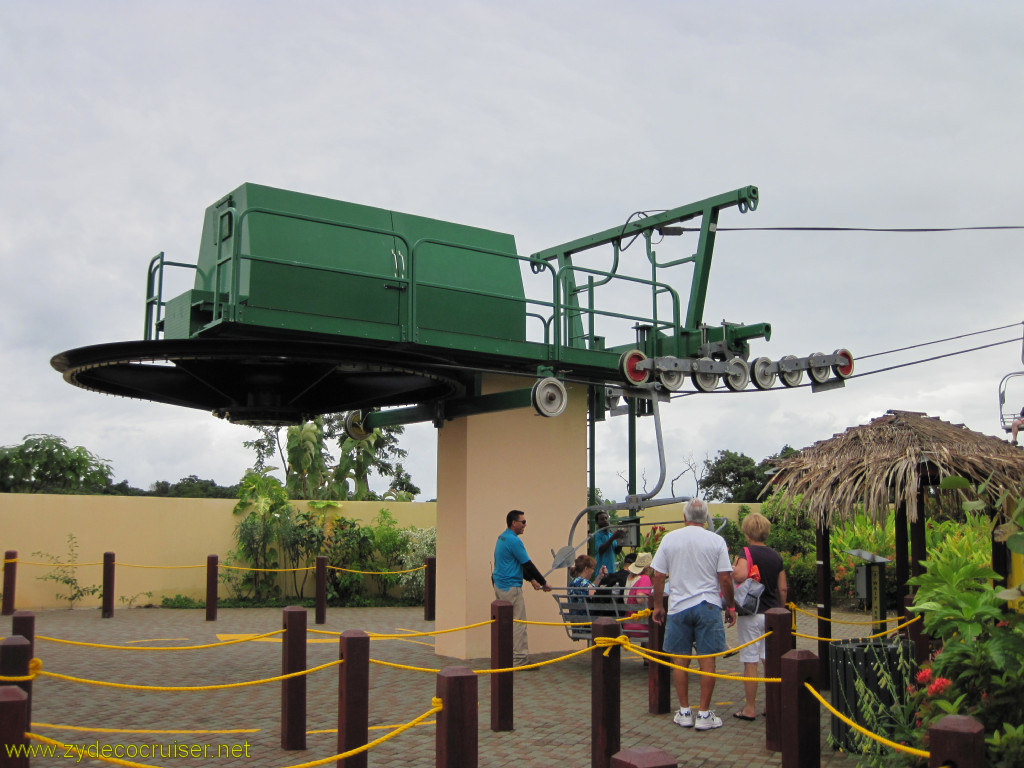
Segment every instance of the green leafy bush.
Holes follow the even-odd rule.
[[[62,586],[64,591],[56,593],[55,598],[62,600],[67,600],[69,609],[73,609],[75,605],[83,599],[100,593],[103,588],[99,585],[85,585],[79,582],[77,570],[78,550],[77,539],[73,533],[69,533],[67,537],[68,552],[66,559],[43,552],[34,552],[33,556],[46,559],[56,566],[44,575],[36,578],[43,580],[52,581]]]

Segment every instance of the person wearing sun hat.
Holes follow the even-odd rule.
[[[627,566],[628,574],[625,587],[626,603],[638,611],[647,607],[648,597],[652,593],[653,585],[651,578],[653,572],[650,566],[654,556],[648,552],[641,552],[637,556],[635,561]],[[623,632],[628,635],[632,632],[645,633],[647,629],[646,625],[639,623],[623,623]]]

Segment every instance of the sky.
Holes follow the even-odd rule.
[[[1011,2],[714,3],[710,2],[255,2],[92,3],[0,0],[0,404],[0,445],[18,444],[26,434],[53,433],[111,462],[116,478],[140,487],[193,475],[232,485],[255,458],[242,444],[253,433],[198,411],[95,394],[70,386],[49,366],[52,355],[83,345],[142,339],[146,265],[155,254],[194,263],[205,207],[247,181],[510,232],[522,255],[618,225],[635,211],[672,208],[751,184],[761,191],[757,211],[723,213],[720,226],[924,228],[1024,225],[1020,133],[1024,120],[1024,5]],[[987,349],[851,379],[842,390],[814,393],[806,389],[681,396],[663,408],[668,492],[693,494],[693,475],[675,476],[726,448],[759,460],[788,445],[801,448],[894,409],[919,411],[1000,437],[997,387],[1004,374],[1022,369],[1021,230],[925,233],[742,231],[719,233],[705,312],[707,322],[772,323],[772,340],[756,342],[753,356],[852,350],[859,374],[991,343]],[[625,420],[611,419],[599,427],[597,484],[608,498],[624,498]],[[436,435],[431,425],[415,425],[406,431],[407,466],[426,499],[436,494]],[[658,477],[651,420],[640,420],[639,462],[648,488]],[[877,357],[869,355],[979,331],[987,333]],[[1024,376],[1010,400],[1024,406]]]

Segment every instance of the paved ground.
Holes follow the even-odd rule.
[[[210,744],[210,757],[138,760],[151,765],[281,768],[334,755],[336,734],[309,734],[307,751],[285,751],[280,748],[280,683],[210,692],[145,692],[97,687],[44,678],[35,683],[33,718],[35,732],[67,743],[195,745]],[[519,766],[529,768],[590,765],[590,704],[589,653],[533,672],[516,673],[516,719],[514,732],[490,732],[489,683],[482,679],[479,688],[479,766]],[[261,679],[281,673],[281,643],[259,642],[188,652],[134,652],[87,648],[37,640],[35,653],[46,670],[91,679],[150,685],[200,685]],[[718,681],[715,707],[726,723],[722,729],[705,732],[686,731],[672,724],[672,716],[647,714],[646,672],[639,659],[627,658],[622,669],[622,747],[652,745],[676,755],[681,766],[713,768],[768,768],[781,765],[781,755],[764,750],[764,720],[741,722],[730,717],[742,704],[742,684]],[[101,620],[98,610],[48,611],[37,613],[36,634],[63,639],[113,644],[150,645],[187,645],[215,642],[218,634],[270,632],[282,626],[282,612],[275,609],[221,609],[217,623],[206,622],[202,610],[135,609],[117,611],[113,619]],[[370,724],[382,726],[406,723],[430,708],[437,676],[371,665]],[[422,609],[329,609],[326,625],[316,627],[310,610],[308,627],[336,631],[352,629],[381,632],[434,630],[422,617]],[[423,724],[370,751],[370,766],[434,767],[434,727]],[[371,658],[436,669],[467,662],[435,656],[429,637],[419,641],[378,640],[371,643]],[[336,728],[337,672],[331,668],[308,676],[308,730]],[[211,735],[157,734],[122,734],[54,729],[42,724],[59,724],[114,729],[260,729],[254,733]],[[853,766],[855,760],[826,746],[829,716],[822,716],[822,765]],[[310,644],[308,651],[309,667],[338,659],[337,641]],[[720,663],[720,671],[739,675],[742,667],[735,656]],[[67,766],[68,758],[34,758],[32,766]],[[836,635],[863,635],[865,627],[836,625]],[[814,635],[817,622],[800,615],[799,632]],[[234,746],[237,757],[214,757],[218,745]],[[837,619],[864,620],[864,615],[836,615]],[[797,646],[817,650],[812,642],[800,639]],[[8,635],[11,627],[5,617],[0,627]],[[735,630],[727,631],[728,640],[735,643]],[[485,659],[468,664],[485,668]],[[104,765],[86,759],[80,765]]]

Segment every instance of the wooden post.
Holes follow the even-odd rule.
[[[908,626],[905,631],[907,636],[912,643],[915,663],[919,669],[928,660],[930,653],[930,638],[924,633],[923,624],[923,620],[919,619]],[[914,601],[913,595],[908,595],[904,598],[905,606],[904,612],[911,616],[915,616],[909,610]]]
[[[16,588],[17,551],[13,550],[9,550],[4,553],[2,610],[0,615],[10,615],[14,612]]]
[[[12,618],[12,635],[24,637],[28,642],[27,655],[29,662],[34,655],[34,630],[35,614],[30,611],[16,611]],[[33,681],[29,681],[20,685],[27,695],[27,712],[31,724],[31,709],[33,686]]]
[[[316,556],[315,563],[315,624],[322,625],[326,623],[326,612],[327,604],[326,600],[327,572],[327,556]]]
[[[25,676],[29,674],[29,665],[32,655],[32,644],[28,639],[17,635],[4,638],[0,645],[0,675],[13,677],[20,676]],[[32,680],[13,683],[26,694],[26,716],[30,719],[26,722],[31,722],[31,710]]]
[[[621,698],[620,679],[621,675],[620,662],[621,647],[613,645],[607,652],[601,649],[591,652],[591,713],[592,747],[591,768],[610,768],[611,756],[620,751],[620,706]],[[602,637],[613,638],[620,636],[620,625],[611,618],[603,617],[592,621],[592,636],[595,640]]]
[[[28,740],[24,733],[29,729],[28,698],[24,691],[16,685],[0,685],[0,746],[0,768],[28,768],[30,762],[26,752],[21,756],[11,755],[8,750],[12,748],[28,748]]]
[[[786,608],[772,608],[765,612],[765,630],[770,633],[765,641],[765,669],[766,677],[773,678],[781,677],[781,662],[783,655],[794,648],[794,638],[792,632],[792,613]],[[782,747],[781,740],[781,722],[782,706],[781,685],[776,683],[765,683],[766,716],[766,749],[770,751],[780,751]]]
[[[816,530],[817,586],[817,609],[819,617],[817,621],[817,636],[824,639],[818,641],[819,675],[822,690],[829,690],[831,678],[829,667],[830,659],[828,650],[832,636],[831,619],[831,601],[833,579],[832,575],[830,541],[830,527],[821,520]]]
[[[102,580],[103,584],[102,593],[102,607],[101,618],[113,618],[114,608],[115,574],[115,553],[111,552],[105,552],[103,556],[103,573]]]
[[[821,760],[820,747],[820,705],[804,684],[808,683],[817,689],[819,665],[816,655],[808,650],[791,650],[781,658],[781,696],[787,715],[780,728],[781,736],[782,768],[819,768]]]
[[[206,621],[217,621],[218,604],[219,558],[217,554],[210,554],[207,559],[206,584]]]
[[[424,621],[435,621],[436,593],[436,557],[428,555],[425,559],[424,611]]]
[[[950,765],[960,768],[984,768],[986,755],[984,727],[978,721],[971,717],[959,715],[947,715],[934,723],[929,729],[929,768],[935,768]]]
[[[285,750],[306,750],[306,675],[301,675],[281,681],[281,747]],[[290,606],[283,609],[283,624],[285,630],[282,647],[282,675],[306,670],[306,643],[307,611],[300,607]]]
[[[507,601],[496,600],[491,603],[491,669],[510,669],[513,665],[513,604]],[[503,672],[490,675],[491,715],[490,727],[492,731],[511,731],[514,727],[514,672]]]
[[[671,669],[663,664],[651,662],[648,666],[648,711],[652,714],[665,714],[671,710]],[[665,624],[655,624],[652,618],[648,620],[648,649],[659,652],[663,650]],[[648,607],[654,609],[653,594],[648,596]],[[663,606],[667,615],[667,595],[663,599]]]
[[[464,667],[445,667],[437,675],[436,696],[442,700],[443,708],[438,714],[436,721],[436,768],[478,768],[478,696],[476,675],[471,668]]]
[[[345,662],[339,666],[339,686],[337,750],[339,754],[368,744],[369,674],[369,637],[367,633],[357,630],[345,630],[340,637],[339,658]],[[336,762],[339,768],[365,768],[368,764],[368,750]]]
[[[656,748],[643,746],[624,749],[612,756],[609,768],[677,768],[677,762],[674,755]]]
[[[900,623],[904,622],[911,617],[906,610],[905,597],[910,596],[910,588],[907,582],[910,576],[909,571],[909,533],[906,503],[905,499],[899,502],[896,509],[894,522],[895,544],[895,571],[897,603],[896,609],[901,613]],[[924,514],[924,509],[919,507],[919,516]]]

